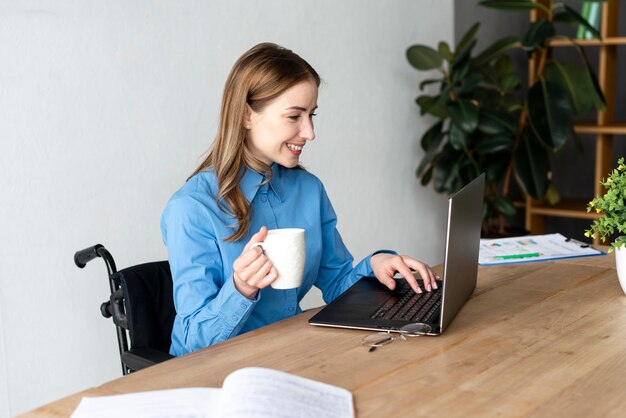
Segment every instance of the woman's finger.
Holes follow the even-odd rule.
[[[416,293],[422,293],[421,289],[411,270],[401,257],[394,260],[393,266],[405,279]]]
[[[413,269],[419,273],[424,282],[424,285],[427,291],[438,288],[435,277],[436,276],[429,266],[426,264],[411,258],[412,257],[402,256],[403,260],[409,267]]]
[[[391,290],[394,290],[396,286],[396,282],[394,278],[393,279],[393,274],[390,274],[386,269],[376,274],[377,279],[383,284]]]
[[[259,260],[249,267],[249,278],[246,283],[251,286],[261,288],[259,284],[267,275],[271,270],[273,266],[271,262],[264,256],[259,258]],[[256,264],[260,261],[263,262],[261,265]]]
[[[272,266],[270,270],[265,277],[264,277],[257,283],[257,287],[260,288],[264,288],[270,285],[278,278],[278,272],[274,266]]]
[[[262,256],[263,252],[261,248],[257,247],[245,250],[233,263],[233,269],[238,272],[242,271],[248,267]]]
[[[245,252],[245,250],[249,249],[251,245],[255,243],[262,242],[266,239],[268,232],[267,228],[263,225],[260,230],[255,234],[251,237],[250,241],[246,244],[244,252]]]

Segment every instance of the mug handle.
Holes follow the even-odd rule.
[[[266,254],[265,253],[263,246],[264,243],[262,242],[254,242],[250,247],[250,249],[257,247],[261,247],[262,253],[262,254]]]

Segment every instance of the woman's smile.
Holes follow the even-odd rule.
[[[293,144],[291,143],[287,143],[286,146],[292,153],[299,156],[302,152],[303,146],[304,148],[304,144],[300,145]]]

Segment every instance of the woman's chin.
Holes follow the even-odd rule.
[[[288,158],[290,159],[285,159],[282,161],[277,161],[277,163],[287,168],[293,168],[297,167],[299,163],[299,159],[297,158]]]

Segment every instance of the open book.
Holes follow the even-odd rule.
[[[166,418],[253,417],[354,418],[352,395],[348,390],[283,372],[269,369],[252,367],[240,369],[228,375],[224,381],[222,389],[212,388],[182,388],[98,397],[83,397],[72,418],[128,417],[139,418]]]

